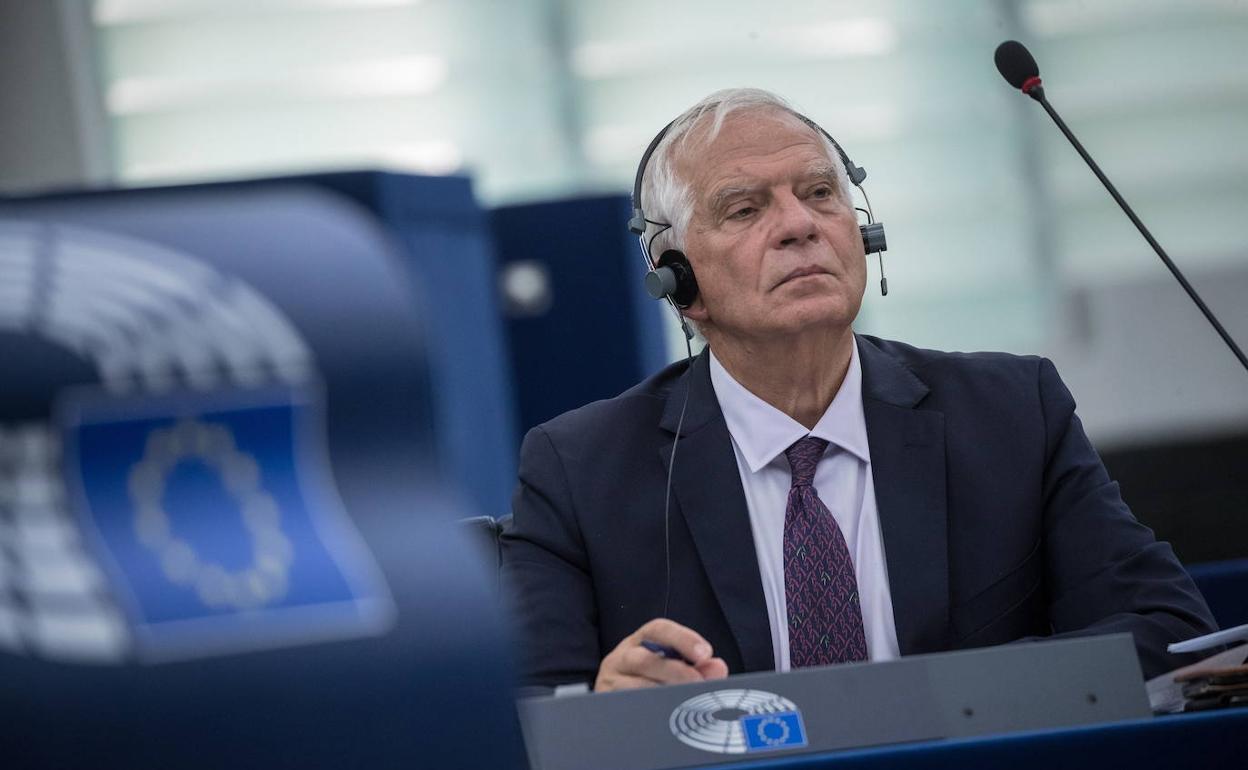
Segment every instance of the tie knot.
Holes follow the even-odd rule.
[[[784,452],[791,466],[792,482],[792,487],[809,486],[813,483],[816,465],[828,445],[828,441],[808,435],[794,443]]]

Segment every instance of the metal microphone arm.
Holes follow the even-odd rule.
[[[1153,249],[1234,354],[1244,368],[1248,371],[1248,359],[1193,287],[1103,172],[1048,101],[1041,86],[1038,82],[1030,87],[1024,86],[1024,93],[1039,102],[1124,212]]]

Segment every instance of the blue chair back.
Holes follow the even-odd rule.
[[[446,479],[426,310],[417,306],[402,248],[380,218],[322,186],[285,182],[55,196],[0,204],[0,459],[0,712],[6,767],[329,767],[358,766],[521,767],[523,760],[512,703],[508,636],[498,616],[491,580],[454,522],[476,510]]]
[[[1225,629],[1248,624],[1248,559],[1237,559],[1191,565],[1188,569],[1189,573],[1209,605],[1220,628]]]

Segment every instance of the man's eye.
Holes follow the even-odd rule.
[[[824,199],[833,197],[834,191],[832,187],[827,185],[822,185],[815,188],[810,193],[811,197],[818,199]]]
[[[727,219],[734,219],[738,220],[747,218],[752,215],[755,211],[754,207],[745,206],[731,211],[727,214]]]

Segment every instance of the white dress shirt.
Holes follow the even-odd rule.
[[[855,339],[847,374],[836,396],[812,431],[747,390],[727,372],[711,351],[710,362],[712,384],[730,432],[750,518],[771,631],[776,671],[789,671],[789,640],[784,575],[783,542],[785,512],[792,474],[784,451],[807,434],[830,442],[816,469],[813,485],[841,529],[853,562],[858,586],[869,660],[878,661],[900,657],[873,481],[862,398],[861,367]]]

